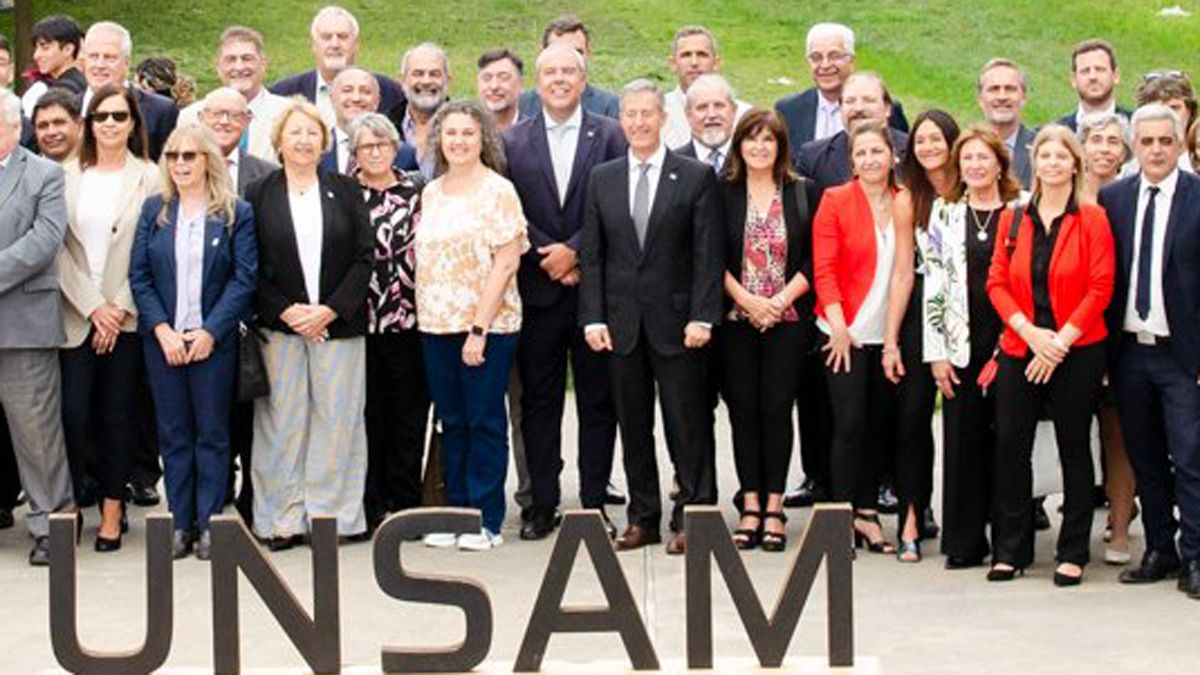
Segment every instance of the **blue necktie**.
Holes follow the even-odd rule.
[[[1149,315],[1151,303],[1151,277],[1154,233],[1155,207],[1156,198],[1160,190],[1157,186],[1148,187],[1149,197],[1143,216],[1141,236],[1139,247],[1135,308],[1139,319],[1145,321]]]

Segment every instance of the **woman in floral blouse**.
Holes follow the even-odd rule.
[[[354,175],[362,186],[374,234],[374,263],[367,293],[367,390],[366,413],[368,460],[364,504],[369,530],[374,530],[388,514],[420,505],[422,460],[429,404],[416,312],[414,228],[420,213],[420,193],[425,181],[418,173],[407,174],[392,167],[401,143],[396,127],[382,114],[369,113],[360,116],[349,126],[350,150],[357,167]]]
[[[815,209],[815,191],[807,180],[797,178],[792,170],[785,123],[776,111],[755,109],[743,116],[734,133],[723,186],[727,246],[724,286],[728,303],[720,344],[723,372],[738,374],[725,380],[724,393],[729,410],[737,470],[744,502],[734,542],[744,550],[759,545],[766,551],[782,551],[787,544],[782,499],[792,445],[791,409],[795,398],[802,359],[807,350],[804,326],[812,321],[811,266],[811,216]]]
[[[500,545],[505,508],[504,484],[507,468],[507,421],[504,399],[521,323],[521,305],[515,278],[520,256],[529,248],[524,215],[514,186],[500,174],[504,169],[503,151],[491,117],[475,101],[457,101],[444,104],[432,120],[429,134],[430,152],[436,159],[438,176],[422,193],[422,220],[415,237],[417,262],[416,297],[428,385],[442,424],[445,479],[450,505],[481,509],[484,525],[478,534],[433,533],[425,537],[426,545],[481,551]]]

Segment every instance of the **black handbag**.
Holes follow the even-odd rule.
[[[239,322],[238,334],[237,400],[243,402],[270,396],[270,385],[261,346],[267,341],[258,328]]]

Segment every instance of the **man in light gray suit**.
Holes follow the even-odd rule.
[[[63,170],[56,164],[18,147],[21,130],[21,100],[7,90],[0,90],[0,397],[12,435],[19,473],[28,499],[27,525],[35,543],[28,560],[34,565],[49,565],[49,513],[75,510],[61,420],[61,390],[57,348],[65,339],[55,262],[67,228]]]

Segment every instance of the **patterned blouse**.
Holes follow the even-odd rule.
[[[777,190],[766,213],[761,213],[749,199],[744,237],[741,284],[749,292],[757,296],[769,298],[783,290],[787,283],[786,270],[788,247],[786,226],[784,219],[781,193]],[[789,305],[781,319],[786,322],[799,321],[794,307]],[[730,318],[736,320],[747,320],[750,316],[742,307],[737,306]]]
[[[527,225],[516,190],[509,181],[490,170],[476,192],[469,196],[450,196],[442,192],[443,178],[431,182],[423,191],[420,224],[416,229],[415,242],[417,260],[416,293],[419,329],[424,333],[447,334],[468,332],[491,268],[495,250],[517,239],[522,254],[528,250]],[[505,334],[519,332],[521,325],[521,303],[514,274],[503,294],[501,305],[489,329],[493,333]]]
[[[392,333],[415,328],[417,323],[415,289],[415,264],[414,231],[420,211],[420,183],[405,173],[396,171],[396,184],[382,191],[364,186],[363,191],[374,233],[374,263],[367,296],[367,327],[369,334]]]

